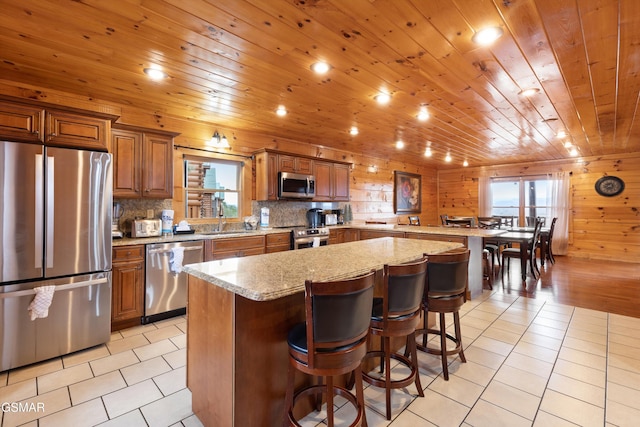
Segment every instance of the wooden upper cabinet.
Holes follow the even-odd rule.
[[[349,184],[350,166],[345,164],[333,164],[334,170],[334,194],[333,201],[349,201]]]
[[[117,198],[156,198],[167,199],[172,198],[173,184],[173,134],[166,135],[161,133],[124,129],[112,129],[112,152],[114,156],[113,195]]]
[[[141,189],[141,169],[142,147],[142,136],[140,133],[123,130],[115,129],[112,132],[112,149],[114,170],[113,177],[113,193],[114,197],[136,198],[142,196]]]
[[[8,140],[28,142],[42,142],[44,137],[44,119],[45,113],[43,108],[36,106],[15,104],[10,102],[0,101],[0,138],[4,140]]]
[[[142,171],[143,197],[170,199],[173,195],[173,160],[172,156],[173,146],[173,138],[162,135],[144,133],[143,138],[143,164]]]
[[[313,201],[349,201],[349,174],[350,168],[348,164],[333,163],[314,161],[314,173],[316,180],[316,194]]]
[[[306,158],[280,154],[278,157],[278,172],[291,172],[305,174],[311,174],[313,170],[313,160]]]
[[[79,115],[74,113],[53,110],[46,112],[46,128],[45,143],[49,145],[107,151],[108,149],[111,121],[103,118]]]
[[[350,163],[338,163],[268,150],[262,150],[254,154],[254,170],[256,193],[255,200],[278,200],[278,172],[290,172],[314,175],[316,180],[316,195],[312,200],[317,201],[349,201],[349,179]]]
[[[334,180],[332,175],[333,168],[331,163],[316,161],[314,165],[315,187],[315,194],[314,201],[329,201],[333,200],[333,182]]]
[[[278,154],[263,151],[256,154],[254,158],[256,191],[255,198],[257,200],[277,200],[278,183],[277,182],[278,167],[277,163],[278,159]]]
[[[40,143],[45,143],[46,145],[104,151],[109,151],[111,123],[117,116],[104,113],[90,112],[84,112],[80,110],[52,108],[35,103],[22,103],[5,100],[0,100],[0,138],[7,140]]]

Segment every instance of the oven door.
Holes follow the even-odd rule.
[[[314,237],[310,236],[311,237],[307,237],[294,239],[294,249],[299,249],[310,248],[314,247]],[[318,237],[319,241],[319,246],[324,246],[328,245],[329,240],[328,236],[321,236],[323,237]]]

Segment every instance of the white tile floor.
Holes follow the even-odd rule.
[[[571,307],[543,300],[485,291],[481,298],[466,303],[462,312],[462,326],[467,364],[462,364],[457,358],[450,363],[450,382],[442,379],[439,359],[423,353],[419,355],[424,398],[418,398],[415,389],[395,390],[392,396],[392,422],[384,419],[384,392],[378,388],[366,387],[368,426],[416,427],[437,425],[442,426],[620,426],[640,424],[640,319]],[[185,385],[186,367],[186,319],[179,317],[114,333],[109,344],[0,374],[0,402],[24,402],[44,405],[45,412],[2,412],[1,427],[22,426],[196,426],[201,424],[191,412],[189,392]],[[349,405],[338,405],[337,417],[346,422],[354,415]],[[303,426],[323,425],[324,412],[306,417]],[[393,373],[402,374],[400,366]]]

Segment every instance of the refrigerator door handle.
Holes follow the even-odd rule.
[[[53,268],[54,262],[54,205],[55,200],[54,193],[54,157],[50,156],[47,156],[47,208],[46,241],[46,268]]]
[[[104,283],[108,283],[108,278],[104,277],[104,278],[89,280],[73,283],[63,285],[59,285],[55,287],[55,292],[57,292],[95,285],[103,284]],[[4,299],[11,298],[26,296],[35,294],[35,290],[31,289],[27,289],[29,290],[16,291],[4,293],[0,293],[0,300]]]
[[[36,213],[42,213],[43,211],[44,198],[43,193],[43,156],[40,154],[35,154],[35,161],[35,209]],[[43,237],[42,233],[43,229],[43,215],[35,214],[34,247],[35,254],[34,255],[34,267],[38,269],[42,268],[43,246]]]

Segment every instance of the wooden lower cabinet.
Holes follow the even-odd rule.
[[[113,248],[112,275],[112,299],[111,330],[113,331],[141,324],[141,318],[144,313],[144,292],[145,270],[144,263],[145,245],[135,245],[133,246],[125,246]]]
[[[407,238],[420,239],[424,240],[443,241],[449,242],[460,243],[467,247],[467,237],[463,236],[459,236],[443,235],[435,234],[415,233],[407,232],[405,236]]]
[[[291,235],[290,231],[285,233],[281,233],[269,234],[266,237],[266,253],[271,253],[276,252],[287,251],[291,249]]]
[[[205,241],[205,261],[217,260],[230,258],[264,254],[266,245],[265,240],[265,236],[250,236],[248,237],[241,237],[214,239]]]
[[[363,240],[384,237],[390,237],[403,238],[405,233],[401,231],[377,230],[360,230],[359,235],[359,240]]]

